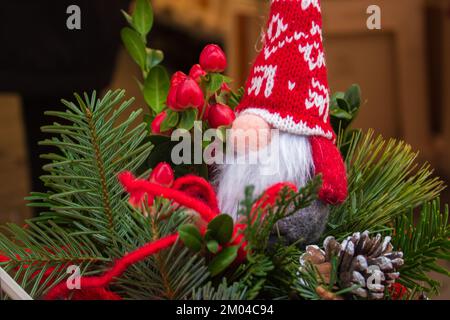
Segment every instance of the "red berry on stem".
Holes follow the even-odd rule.
[[[187,78],[183,83],[178,86],[176,97],[176,102],[177,108],[182,109],[186,109],[191,107],[199,109],[203,107],[204,103],[204,95],[201,89],[197,83],[191,78]]]
[[[172,110],[177,111],[182,111],[183,109],[178,107],[177,100],[177,94],[179,86],[171,86],[169,90],[166,103],[168,107]]]
[[[153,134],[159,135],[163,134],[161,131],[161,126],[164,120],[166,119],[167,115],[166,111],[163,111],[155,117],[151,124],[151,130]]]
[[[170,188],[172,185],[174,181],[174,172],[170,165],[168,163],[162,162],[157,165],[153,170],[150,176],[149,180],[150,182],[158,184],[164,187]]]
[[[183,109],[178,106],[177,101],[177,92],[180,85],[186,81],[187,77],[187,75],[180,71],[179,71],[175,73],[174,73],[171,79],[170,87],[166,103],[169,108],[175,111],[182,111]]]
[[[215,104],[210,107],[208,114],[208,121],[211,128],[217,128],[223,126],[230,126],[233,122],[235,120],[236,116],[234,112],[229,106],[222,104]]]
[[[203,69],[208,72],[217,72],[219,73],[225,71],[227,65],[227,61],[226,56],[222,49],[219,46],[212,44],[205,46],[200,56],[200,64]]]
[[[201,81],[201,77],[205,76],[208,74],[202,68],[199,64],[197,64],[193,66],[190,71],[189,76],[193,79],[198,83],[202,82]]]
[[[187,79],[187,75],[184,73],[180,71],[174,73],[171,79],[171,87],[176,87],[186,80]]]

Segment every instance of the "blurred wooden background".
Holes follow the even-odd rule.
[[[439,175],[448,180],[450,175],[450,0],[322,0],[323,9],[325,45],[331,91],[344,90],[353,83],[360,84],[366,101],[356,125],[363,128],[374,128],[384,136],[404,139],[416,149],[421,151],[421,160],[430,161]],[[263,0],[152,0],[158,23],[169,26],[200,41],[214,41],[222,44],[226,50],[230,61],[228,73],[236,80],[235,87],[242,85],[257,51],[261,49],[260,37],[265,24],[268,2]],[[14,94],[0,93],[0,104],[2,111],[0,126],[0,222],[10,221],[19,222],[29,215],[22,198],[29,193],[28,175],[21,117],[20,101]],[[114,79],[110,88],[125,88],[128,95],[137,97],[136,108],[145,105],[132,77],[139,72],[123,50],[119,56]],[[368,5],[380,5],[382,17],[382,30],[368,30],[366,26],[367,15],[366,10]],[[191,54],[196,58],[200,52],[182,53]],[[184,72],[191,66],[186,65]],[[182,48],[183,43],[176,44]]]

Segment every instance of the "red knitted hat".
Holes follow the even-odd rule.
[[[271,9],[267,32],[265,33],[263,50],[257,58],[247,82],[245,95],[237,110],[240,114],[254,114],[262,117],[275,128],[295,134],[314,136],[321,136],[334,141],[335,135],[330,124],[329,111],[329,91],[322,39],[322,22],[320,0],[271,0]]]

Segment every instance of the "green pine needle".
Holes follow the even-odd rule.
[[[400,270],[401,273],[400,282],[409,288],[417,288],[423,291],[433,294],[437,294],[439,289],[440,283],[430,277],[429,272],[434,271],[450,277],[450,271],[440,265],[440,260],[450,262],[450,225],[448,224],[449,210],[448,206],[445,207],[445,211],[441,213],[441,209],[439,199],[426,204],[422,207],[420,215],[416,224],[414,222],[414,214],[412,210],[409,214],[403,215],[396,220],[394,228],[395,232],[392,243],[396,249],[403,251],[405,263]]]
[[[339,239],[361,230],[378,231],[385,230],[387,224],[409,210],[437,197],[444,188],[443,182],[437,178],[432,177],[433,172],[428,164],[419,167],[416,163],[417,153],[413,152],[410,146],[403,142],[392,139],[386,141],[381,136],[375,137],[371,130],[367,133],[355,132],[351,140],[346,161],[348,173],[349,197],[343,205],[332,208],[328,228],[325,235],[332,235]]]
[[[95,92],[90,98],[86,93],[83,98],[75,94],[77,103],[62,101],[68,109],[64,112],[51,110],[47,115],[59,117],[62,122],[42,127],[42,132],[55,134],[54,138],[41,142],[41,145],[55,147],[55,153],[43,155],[50,163],[43,167],[48,173],[41,178],[49,190],[46,194],[33,193],[28,199],[33,207],[41,207],[45,209],[42,218],[70,224],[74,231],[90,235],[97,241],[108,246],[119,240],[129,228],[128,221],[130,210],[125,201],[122,201],[123,191],[116,175],[126,170],[134,171],[145,161],[151,150],[151,144],[142,142],[146,136],[145,123],[132,128],[142,110],[132,112],[124,122],[119,121],[129,108],[133,100],[123,102],[125,91],[108,92],[102,99],[97,99]]]

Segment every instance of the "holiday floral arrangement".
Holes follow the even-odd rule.
[[[170,78],[162,64],[164,56],[161,51],[147,47],[147,36],[153,25],[153,13],[147,0],[138,0],[133,14],[124,14],[130,25],[121,31],[124,45],[143,73],[139,84],[148,107],[144,120],[140,121],[142,110],[127,112],[133,100],[124,100],[124,91],[107,92],[102,98],[94,94],[75,95],[74,102],[64,101],[66,111],[48,111],[48,115],[62,119],[41,129],[55,136],[41,144],[56,148],[54,153],[43,155],[48,161],[42,179],[49,190],[45,193],[32,193],[28,199],[30,206],[40,208],[42,213],[22,226],[11,224],[3,227],[0,236],[0,265],[31,297],[39,299],[190,299],[198,300],[259,299],[387,300],[422,299],[438,293],[440,283],[430,276],[430,270],[447,275],[450,271],[440,266],[440,260],[450,260],[450,229],[447,222],[449,209],[440,205],[439,196],[444,186],[427,165],[417,166],[415,153],[405,142],[384,139],[374,133],[350,128],[361,106],[360,88],[356,85],[329,97],[321,28],[321,9],[318,1],[273,1],[263,49],[256,60],[245,87],[236,91],[230,89],[231,79],[223,74],[227,66],[226,56],[218,45],[208,45],[188,74],[177,72]],[[204,161],[176,164],[171,157],[175,143],[170,135],[180,129],[192,136],[196,130],[214,129],[219,139],[199,144],[201,152],[229,142],[225,137],[228,128],[263,132],[279,129],[279,171],[267,178],[257,174],[258,167],[233,164],[209,164]],[[262,141],[256,151],[273,142]],[[67,271],[76,270],[78,278]]]

